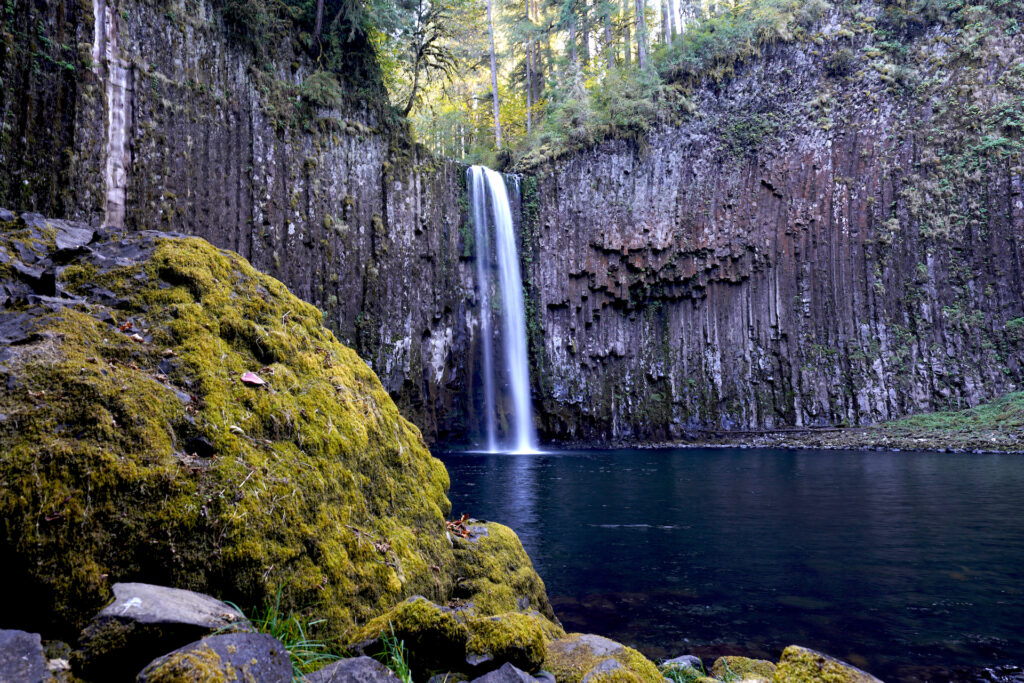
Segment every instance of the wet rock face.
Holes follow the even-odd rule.
[[[655,130],[643,144],[614,141],[527,172],[523,179],[522,232],[535,402],[543,435],[557,439],[601,440],[674,438],[694,430],[868,423],[926,410],[961,408],[1020,386],[1024,334],[1020,237],[1024,212],[1019,126],[1021,49],[1005,26],[991,25],[980,38],[963,26],[935,25],[894,33],[893,42],[873,37],[871,24],[884,22],[883,6],[867,3],[864,22],[824,22],[820,43],[782,45],[738,69],[735,79],[691,93],[698,114]],[[298,96],[315,67],[298,47],[283,39],[275,56],[261,61],[232,38],[214,4],[122,2],[113,23],[95,21],[104,3],[16,3],[0,28],[7,35],[46,35],[35,51],[57,51],[35,66],[26,52],[0,53],[0,79],[15,86],[0,93],[0,106],[11,118],[0,130],[0,204],[97,224],[124,195],[124,225],[130,229],[157,228],[198,235],[241,254],[325,313],[325,322],[370,364],[400,408],[433,441],[464,440],[480,420],[472,232],[466,218],[464,168],[430,159],[390,128],[375,109],[352,100],[334,110],[313,107]],[[96,64],[90,55],[115,40],[125,72],[111,91],[110,64]],[[110,130],[112,110],[131,113],[115,141]],[[113,162],[127,177],[111,172],[111,148],[128,155]]]
[[[1001,80],[1003,60],[1020,60],[1020,46],[992,37],[965,58],[963,30],[948,26],[901,38],[908,51],[909,86],[883,80],[898,58],[878,49],[869,34],[846,38],[858,62],[850,78],[830,74],[828,57],[846,43],[825,41],[822,47],[781,46],[742,68],[734,81],[693,94],[699,116],[653,133],[642,148],[621,140],[536,168],[537,186],[523,201],[537,216],[524,232],[529,258],[527,274],[533,312],[531,348],[543,429],[549,437],[588,440],[677,437],[696,429],[756,429],[795,425],[864,424],[918,412],[971,406],[1021,385],[1021,339],[1014,322],[1024,311],[1020,289],[1024,212],[1021,150],[1013,144],[996,153],[983,152],[984,140],[1006,134],[1000,123],[989,124],[988,102],[1020,101],[1021,82]],[[975,108],[973,115],[950,93],[961,92]]]
[[[0,18],[0,35],[40,37],[35,52],[50,59],[0,49],[0,80],[15,86],[0,91],[0,109],[8,117],[0,127],[0,206],[37,211],[48,216],[197,235],[239,253],[325,313],[325,322],[372,366],[405,413],[421,426],[428,439],[461,432],[467,421],[467,362],[472,350],[469,320],[473,279],[462,206],[464,167],[432,161],[380,118],[379,110],[353,96],[336,109],[320,109],[299,98],[304,81],[317,69],[302,49],[288,40],[273,41],[275,54],[256,59],[251,48],[232,38],[216,2],[121,2],[115,12],[103,1],[42,3],[17,0],[15,11]],[[373,83],[341,83],[346,92],[373,90]],[[373,64],[357,45],[352,64]]]

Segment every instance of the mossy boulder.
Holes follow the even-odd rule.
[[[138,683],[289,683],[292,679],[292,666],[288,653],[281,642],[267,634],[248,633],[210,636],[152,661],[138,675]]]
[[[457,618],[455,610],[438,605],[420,596],[414,596],[366,624],[351,636],[351,649],[372,656],[384,651],[384,638],[393,637],[404,644],[408,654],[409,664],[415,676],[419,677],[432,671],[458,670],[465,668],[464,655],[470,634],[464,620]]]
[[[546,641],[543,623],[547,620],[540,616],[513,612],[494,616],[469,618],[468,625],[470,636],[466,645],[466,659],[469,664],[475,666],[486,665],[492,663],[509,663],[526,672],[534,672],[541,668],[546,655]]]
[[[536,671],[541,667],[546,655],[547,633],[565,635],[560,627],[536,612],[513,612],[496,615],[480,615],[475,608],[465,606],[451,607],[438,605],[420,596],[415,596],[370,621],[351,636],[349,647],[354,651],[373,656],[384,651],[384,639],[390,637],[402,642],[407,652],[410,666],[415,676],[424,678],[433,672],[442,671],[468,673],[481,673],[509,662],[526,671]]]
[[[722,680],[772,679],[775,673],[776,665],[769,661],[737,656],[726,656],[716,659],[712,666],[711,673],[713,677]]]
[[[307,610],[327,619],[321,637],[337,637],[416,593],[447,602],[455,582],[455,557],[445,533],[447,472],[429,453],[418,430],[402,417],[370,368],[321,324],[321,314],[237,256],[197,239],[151,232],[97,236],[87,245],[57,250],[58,230],[11,221],[0,235],[0,279],[7,302],[0,312],[0,556],[5,557],[10,614],[24,614],[25,626],[53,635],[73,636],[108,599],[113,582],[138,580],[200,591],[246,606],[266,604],[280,591],[282,612]],[[511,581],[521,582],[520,571],[509,568]]]
[[[543,668],[553,674],[559,683],[581,683],[586,680],[590,683],[608,682],[639,683],[663,683],[663,677],[654,663],[648,660],[638,651],[606,638],[594,635],[575,633],[548,643]],[[605,663],[612,659],[616,664]]]
[[[774,683],[882,683],[879,679],[851,665],[817,651],[792,644],[784,650],[773,677]]]
[[[454,552],[458,579],[454,594],[456,598],[469,602],[481,614],[492,615],[510,612],[535,610],[551,621],[556,622],[555,616],[547,596],[543,581],[534,570],[531,561],[513,530],[498,523],[472,520],[467,526],[468,538],[454,537]]]

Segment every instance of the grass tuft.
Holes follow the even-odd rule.
[[[408,655],[403,641],[395,637],[393,626],[389,622],[389,633],[381,633],[381,640],[384,650],[376,656],[376,659],[393,671],[403,683],[413,683],[411,671],[408,662]]]
[[[281,593],[279,589],[273,604],[268,604],[263,610],[254,610],[251,616],[247,616],[247,620],[257,632],[269,634],[280,641],[288,652],[292,667],[292,678],[294,683],[300,682],[305,674],[311,673],[329,664],[342,658],[342,654],[334,650],[324,641],[313,637],[312,633],[320,624],[325,623],[325,619],[312,619],[306,615],[296,614],[284,615],[280,609]],[[245,614],[238,606],[228,602],[228,604]]]

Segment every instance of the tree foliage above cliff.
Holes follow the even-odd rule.
[[[885,2],[806,0],[727,0],[723,2],[650,1],[618,3],[605,0],[502,0],[499,5],[498,55],[501,128],[513,158],[539,159],[611,137],[640,139],[658,122],[677,122],[694,113],[690,95],[702,85],[715,85],[732,77],[738,66],[760,55],[771,43],[804,42],[814,54],[831,60],[824,71],[835,79],[856,75],[875,47],[907,57],[907,48],[928,26],[951,32],[952,39],[976,40],[968,34],[990,31],[1012,32],[1023,21],[1021,4],[1010,0],[892,0]],[[484,42],[478,41],[460,62],[451,81],[433,84],[410,114],[421,140],[440,155],[495,164],[494,118],[488,103],[492,95]],[[914,70],[914,64],[894,64],[897,78]],[[483,35],[486,27],[466,22],[465,32]]]

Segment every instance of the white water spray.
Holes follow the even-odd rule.
[[[481,166],[472,166],[468,172],[471,185],[476,241],[478,286],[481,293],[481,333],[483,337],[485,404],[487,426],[488,448],[492,453],[498,451],[495,422],[495,389],[490,337],[491,330],[488,273],[490,269],[490,245],[486,207],[488,195],[491,203],[502,310],[502,331],[503,353],[513,403],[511,449],[517,453],[537,453],[537,439],[533,421],[530,391],[524,304],[521,276],[509,200],[504,180],[499,173]]]

